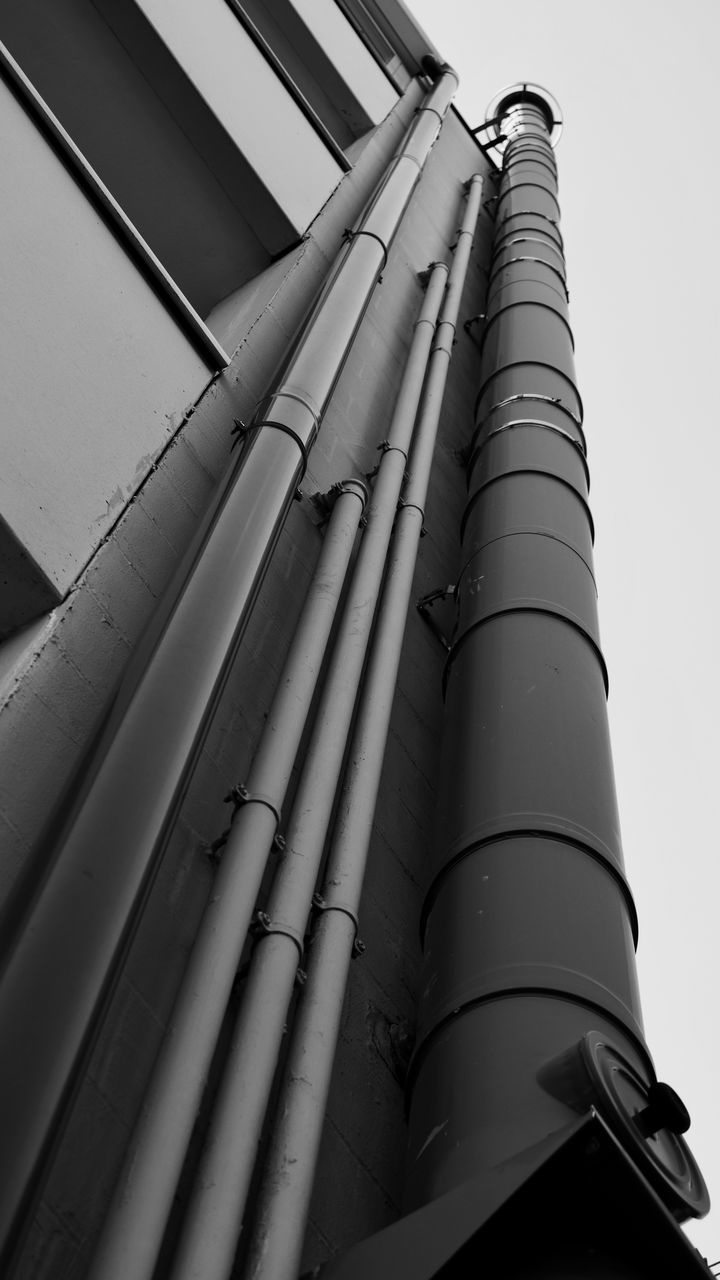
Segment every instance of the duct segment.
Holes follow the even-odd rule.
[[[540,255],[565,279],[565,269],[564,254],[561,245],[546,232],[545,228],[536,228],[528,224],[522,224],[514,228],[498,241],[490,265],[490,279],[505,264],[516,257]]]
[[[446,673],[447,682],[457,649],[469,642],[471,633],[490,618],[523,610],[552,615],[564,619],[584,635],[598,655],[601,651],[597,623],[595,584],[587,565],[574,549],[551,535],[529,530],[501,536],[476,552],[463,569],[458,587],[458,626]],[[558,576],[563,579],[562,589],[557,586]]]
[[[563,275],[554,265],[537,256],[528,254],[510,258],[490,279],[485,322],[490,323],[497,313],[503,310],[505,306],[523,302],[533,302],[555,308],[567,321],[567,292]]]
[[[518,174],[529,174],[535,176],[545,177],[548,173],[557,184],[557,168],[554,163],[549,161],[540,148],[533,150],[525,144],[517,156],[511,155],[505,159],[504,166],[506,174],[516,181]]]
[[[606,710],[606,672],[599,641],[581,404],[575,384],[573,342],[568,323],[554,169],[544,110],[531,101],[505,103],[502,130],[510,139],[500,185],[488,315],[483,341],[476,431],[470,450],[470,496],[463,520],[463,566],[457,585],[458,621],[446,670],[445,730],[429,889],[423,914],[424,950],[419,1042],[412,1070],[408,1204],[415,1207],[540,1141],[574,1117],[571,1103],[548,1093],[538,1077],[544,1062],[594,1029],[611,1036],[645,1082],[654,1078],[642,1031],[634,963],[637,918],[624,873]]]
[[[579,845],[537,834],[510,836],[501,841],[489,841],[469,852],[437,886],[424,938],[426,988],[418,1031],[418,1050],[429,1033],[458,1010],[483,1000],[510,996],[519,991],[554,991],[568,999],[605,1009],[606,1015],[625,1025],[630,1034],[642,1039],[642,1021],[633,960],[634,942],[629,915],[616,908],[621,885],[609,866]]]
[[[563,254],[559,246],[550,238],[537,233],[531,228],[516,231],[505,240],[498,248],[492,259],[489,274],[489,296],[492,297],[498,286],[495,278],[502,273],[507,273],[509,268],[514,267],[515,271],[502,277],[506,280],[514,278],[518,273],[517,269],[520,264],[524,264],[524,274],[531,275],[529,263],[537,263],[536,274],[541,279],[539,267],[541,263],[545,263],[545,278],[557,289],[559,288],[567,301],[567,289]],[[548,279],[551,272],[553,279]]]
[[[559,206],[556,198],[548,188],[536,182],[518,182],[518,184],[501,189],[496,208],[496,216],[501,223],[505,218],[512,217],[521,211],[531,202],[536,206],[536,212],[550,219],[559,219],[560,213]]]
[[[608,1043],[622,1043],[623,1056],[643,1080],[654,1079],[652,1064],[641,1040],[624,1032],[619,1023],[588,1004],[558,998],[556,993],[538,991],[482,1001],[442,1026],[425,1046],[413,1084],[404,1207],[407,1213],[485,1171],[489,1182],[514,1160],[520,1165],[535,1147],[538,1151],[555,1134],[587,1111],[587,1101],[550,1092],[542,1076],[544,1066],[562,1054],[569,1044],[581,1042],[590,1024]],[[556,1223],[560,1205],[551,1201],[543,1207]],[[453,1060],[453,1073],[447,1073],[447,1060]],[[483,1257],[482,1240],[476,1256]]]
[[[573,338],[568,323],[556,308],[531,302],[517,303],[498,312],[484,330],[482,344],[483,353],[487,352],[487,362],[497,369],[516,361],[529,362],[532,353],[538,362],[565,375],[569,382],[574,380]]]
[[[510,427],[535,423],[554,429],[579,449],[585,463],[586,445],[581,419],[564,404],[558,394],[554,395],[520,391],[492,402],[488,397],[482,397],[477,404],[477,416],[478,424],[470,443],[470,453],[471,459],[481,450],[492,436]]]
[[[529,530],[538,529],[556,536],[577,550],[590,566],[592,561],[592,528],[585,499],[561,477],[551,473],[552,454],[545,474],[539,469],[536,450],[525,467],[520,465],[524,460],[516,454],[516,465],[510,473],[496,476],[493,482],[479,491],[474,487],[468,501],[463,522],[463,546],[465,551],[472,552],[492,539],[517,529]],[[570,454],[570,446],[564,441],[560,442]]]
[[[568,376],[557,368],[538,360],[509,358],[506,364],[487,373],[482,382],[476,403],[476,421],[482,421],[494,406],[517,396],[532,396],[546,402],[557,402],[572,418],[581,423],[583,418],[582,402],[573,376]]]
[[[234,463],[219,498],[203,524],[128,671],[84,774],[76,783],[60,828],[52,832],[52,848],[39,854],[37,884],[23,894],[22,912],[31,899],[32,923],[17,940],[0,988],[0,1024],[4,1040],[23,1049],[2,1059],[0,1087],[4,1108],[0,1121],[8,1170],[0,1203],[0,1249],[7,1256],[43,1170],[78,1081],[198,757],[248,617],[303,470],[304,459],[378,279],[389,246],[454,93],[457,75],[446,67],[433,86],[348,243],[340,251],[326,283],[292,350],[272,394],[276,431],[265,404],[251,422],[250,446]],[[103,876],[96,876],[92,855],[103,849]]]
[[[622,873],[623,862],[606,716],[597,715],[605,700],[604,671],[586,630],[574,625],[553,601],[546,607],[507,608],[479,619],[455,648],[447,677],[446,718],[449,725],[441,772],[436,847],[431,866],[431,880],[466,849],[480,841],[517,830],[552,832],[593,849]]]
[[[494,250],[496,255],[510,239],[519,234],[535,235],[552,243],[562,252],[564,248],[563,238],[556,219],[537,211],[522,209],[510,215],[507,214],[496,221]]]
[[[522,189],[530,201],[534,202],[540,199],[538,192],[544,193],[541,202],[545,206],[545,195],[557,206],[556,195],[557,183],[555,174],[548,168],[534,164],[519,157],[516,166],[505,174],[502,180],[499,195],[499,204],[505,195],[511,195]],[[505,215],[502,204],[498,211],[501,218]]]
[[[497,477],[519,470],[531,470],[555,476],[573,489],[585,504],[588,500],[588,475],[587,466],[577,440],[556,424],[540,420],[510,419],[503,428],[486,433],[479,445],[472,446],[468,469],[468,489],[474,495]]]

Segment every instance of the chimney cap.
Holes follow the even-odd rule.
[[[551,145],[555,147],[562,133],[563,121],[560,107],[556,99],[541,85],[531,82],[517,82],[502,89],[493,99],[487,109],[485,123],[475,132],[488,134],[488,139],[483,148],[503,150],[506,139],[502,129],[503,118],[510,108],[522,103],[538,107],[542,110],[549,131]]]

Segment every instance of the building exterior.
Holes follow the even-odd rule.
[[[585,1185],[575,1166],[589,1143],[646,1226],[660,1257],[675,1256],[677,1274],[708,1274],[675,1224],[708,1208],[703,1182],[682,1139],[682,1104],[656,1080],[642,1033],[633,966],[634,907],[622,871],[597,635],[581,402],[574,381],[552,147],[557,108],[532,85],[501,96],[480,141],[451,106],[457,78],[399,0],[121,0],[28,0],[3,6],[0,25],[7,215],[4,221],[7,312],[1,546],[3,572],[0,734],[4,973],[0,995],[5,1173],[2,1208],[4,1274],[20,1277],[293,1276],[315,1267],[435,1275],[484,1231],[493,1259],[532,1181],[536,1236],[552,1196]],[[462,1213],[452,1197],[528,1150],[521,1173],[476,1187]],[[612,1235],[607,1275],[646,1275]],[[487,881],[501,886],[490,927],[477,931]],[[542,1241],[534,1275],[567,1265]],[[598,1232],[579,1212],[578,1251]],[[545,684],[528,712],[538,654]],[[413,1174],[406,1175],[407,1099]]]

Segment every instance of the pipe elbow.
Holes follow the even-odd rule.
[[[435,82],[445,75],[451,75],[455,80],[456,84],[459,84],[459,75],[451,65],[446,62],[442,62],[434,56],[428,54],[423,57],[421,63],[422,68],[425,75]]]

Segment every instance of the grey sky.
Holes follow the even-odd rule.
[[[579,386],[583,397],[591,474],[601,631],[610,674],[610,716],[627,870],[640,916],[639,970],[647,1037],[659,1076],[677,1088],[694,1118],[688,1138],[718,1207],[688,1232],[711,1262],[720,1257],[720,1111],[717,1084],[718,1027],[715,938],[719,875],[718,866],[720,676],[718,584],[718,482],[720,470],[720,391],[713,382],[720,365],[720,180],[718,176],[717,59],[720,42],[720,4],[715,0],[604,0],[516,0],[511,7],[472,0],[407,0],[408,6],[461,77],[458,106],[472,127],[482,121],[488,98],[508,83],[527,78],[545,85],[561,103],[566,125],[558,150],[560,189]]]

